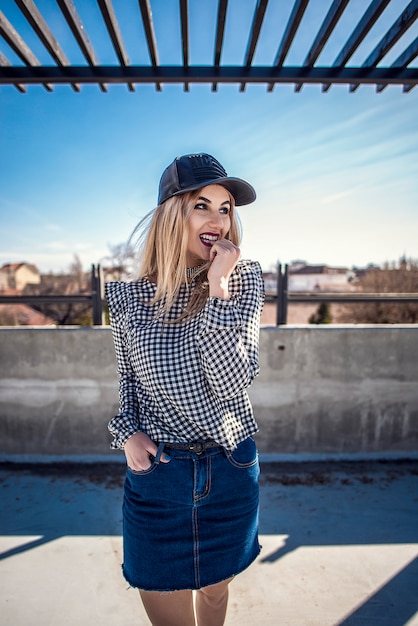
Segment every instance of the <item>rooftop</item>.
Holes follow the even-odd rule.
[[[262,463],[260,525],[262,551],[258,560],[232,583],[226,626],[278,626],[353,626],[357,625],[384,626],[418,625],[418,524],[418,462],[382,462],[279,464]],[[120,573],[121,551],[121,507],[124,466],[119,463],[72,465],[64,463],[53,465],[26,465],[4,464],[0,466],[0,483],[3,511],[0,521],[3,565],[1,611],[2,623],[17,626],[34,626],[54,624],[61,626],[82,626],[93,623],[103,626],[149,626],[136,592],[128,588]]]

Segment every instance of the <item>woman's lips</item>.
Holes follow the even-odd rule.
[[[218,234],[210,233],[204,233],[200,235],[200,239],[203,245],[207,247],[212,247],[215,242],[219,239],[219,235]]]

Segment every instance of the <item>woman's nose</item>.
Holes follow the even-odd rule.
[[[223,217],[221,214],[217,213],[215,214],[211,214],[210,216],[209,223],[215,225],[217,226],[215,227],[221,227],[223,224]]]

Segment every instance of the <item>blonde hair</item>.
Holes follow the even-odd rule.
[[[139,223],[132,234],[130,241],[137,235],[139,248],[138,262],[139,266],[133,278],[137,280],[146,278],[157,284],[155,295],[149,304],[160,302],[160,312],[166,317],[178,295],[182,285],[188,282],[187,273],[188,222],[201,192],[200,189],[170,198],[158,206]],[[207,298],[207,272],[211,262],[207,262],[200,265],[194,276],[196,280],[187,310],[177,321],[193,315],[200,311],[203,307]],[[236,212],[234,199],[227,189],[231,205],[230,217],[231,223],[230,229],[226,237],[238,246],[241,239],[241,226]]]

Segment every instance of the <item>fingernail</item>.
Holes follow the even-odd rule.
[[[166,454],[165,453],[164,460],[166,461],[170,461],[172,460],[171,457]]]

